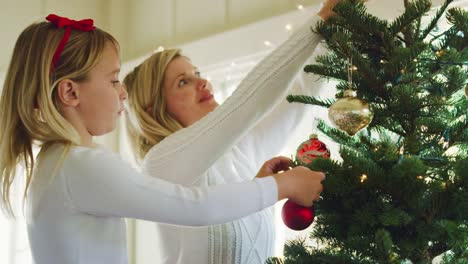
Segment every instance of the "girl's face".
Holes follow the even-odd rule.
[[[211,84],[206,80],[200,77],[200,74],[196,68],[191,63],[187,57],[179,56],[170,62],[167,67],[164,77],[163,86],[167,107],[166,111],[174,118],[178,121],[185,127],[189,126],[202,118],[210,112],[214,110],[218,105],[213,96]]]
[[[127,97],[127,93],[123,86],[120,82],[118,78],[120,70],[120,61],[118,51],[116,47],[109,42],[105,47],[99,63],[90,71],[88,78],[84,81],[79,83],[79,92],[80,102],[77,107],[85,127],[91,136],[99,136],[115,130],[117,118],[123,113],[123,102]]]

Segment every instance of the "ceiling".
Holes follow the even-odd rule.
[[[258,22],[300,11],[296,7],[302,4],[305,8],[303,12],[315,13],[321,0],[169,0],[13,0],[0,0],[0,29],[2,33],[2,39],[0,43],[0,75],[6,71],[15,41],[20,33],[25,27],[33,22],[43,20],[47,14],[54,13],[76,19],[93,18],[96,25],[110,32],[119,40],[122,50],[122,58],[124,62],[144,55],[160,46],[179,47],[195,41],[242,28],[254,29],[253,25]],[[403,0],[369,0],[369,6],[373,13],[386,18],[390,18],[403,10]],[[204,46],[204,49],[221,49],[234,46],[238,43],[251,41],[250,37],[243,39],[234,39],[232,43],[217,43],[218,46],[208,47]],[[444,0],[432,0],[434,6],[440,4]],[[271,28],[269,34],[275,34],[276,28]],[[457,1],[464,2],[466,7],[466,0]]]
[[[136,57],[156,48],[160,45],[173,46],[231,29],[256,21],[281,14],[295,9],[298,4],[308,6],[317,4],[320,0],[174,0],[25,0],[0,0],[0,29],[2,33],[2,39],[0,43],[0,72],[5,72],[15,41],[20,33],[25,27],[33,22],[42,20],[48,13],[54,13],[76,19],[93,18],[96,25],[108,31],[116,37],[121,44],[123,61]]]

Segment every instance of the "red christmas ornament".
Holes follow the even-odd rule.
[[[283,205],[282,212],[282,218],[285,225],[291,229],[299,231],[299,230],[303,230],[310,226],[314,220],[315,212],[313,207],[304,207],[299,205],[289,200]]]
[[[330,153],[325,144],[319,140],[318,139],[316,134],[312,134],[307,141],[304,142],[298,147],[297,152],[297,159],[302,163],[306,165],[308,164],[317,157],[329,158],[330,157]]]
[[[283,205],[282,211],[282,218],[285,225],[294,230],[303,230],[310,226],[313,221],[315,216],[315,212],[313,207],[304,207],[297,204],[289,200]],[[303,142],[297,149],[297,158],[301,163],[306,165],[310,163],[314,159],[318,157],[328,158],[330,157],[330,153],[325,144],[318,139],[316,134],[312,134],[307,141]]]

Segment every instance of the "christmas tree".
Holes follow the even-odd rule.
[[[329,116],[336,121],[338,128],[332,127],[321,121],[318,126],[319,131],[339,144],[341,160],[317,158],[307,165],[310,169],[326,172],[327,178],[324,182],[323,199],[313,205],[317,216],[311,237],[319,242],[320,246],[315,248],[300,240],[287,242],[284,259],[270,259],[268,263],[429,263],[437,256],[444,253],[444,263],[468,263],[468,105],[467,92],[468,68],[468,12],[459,8],[447,8],[453,0],[447,0],[427,23],[423,22],[431,8],[429,0],[404,1],[405,12],[392,21],[383,20],[368,13],[364,4],[357,0],[346,0],[335,7],[336,16],[318,24],[315,29],[324,39],[329,50],[326,55],[318,56],[316,64],[306,66],[304,71],[338,81],[336,99],[325,99],[296,95],[287,96],[288,101],[316,105],[329,108]],[[449,24],[448,30],[440,30],[437,22],[445,18]],[[356,97],[342,97],[350,95],[350,89],[357,93]]]

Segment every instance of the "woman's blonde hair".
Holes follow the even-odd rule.
[[[61,143],[65,145],[64,156],[72,145],[80,145],[80,136],[71,124],[60,113],[56,96],[56,86],[62,79],[70,79],[78,83],[86,80],[90,71],[99,61],[106,43],[112,43],[118,50],[118,43],[111,35],[97,28],[89,32],[71,30],[71,35],[63,50],[56,66],[51,70],[53,56],[65,32],[65,28],[58,28],[50,22],[40,22],[28,26],[20,35],[15,45],[9,67],[6,76],[0,100],[0,189],[1,197],[0,204],[2,208],[8,215],[13,216],[13,212],[10,199],[10,189],[16,176],[16,167],[19,163],[25,167],[26,186],[24,192],[24,199],[31,182],[36,159],[33,154],[33,145],[36,144],[41,147],[41,153],[55,143]]]
[[[166,108],[165,92],[163,88],[164,76],[167,67],[170,62],[176,58],[182,56],[180,50],[176,49],[170,49],[155,53],[138,66],[124,78],[124,82],[128,95],[126,116],[127,118],[126,127],[134,154],[137,160],[141,161],[149,150],[165,138],[183,127],[179,122],[167,113]]]

